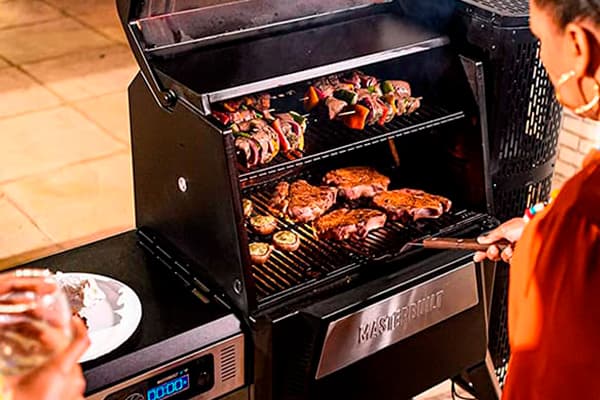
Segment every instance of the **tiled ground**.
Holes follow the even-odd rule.
[[[126,87],[137,70],[118,22],[113,0],[0,0],[0,269],[102,238],[131,228],[134,224]],[[417,398],[421,400],[445,400],[450,399],[448,382]]]
[[[137,69],[119,25],[113,0],[0,0],[0,269],[129,229],[133,226],[132,183],[129,153],[128,120],[126,88]]]

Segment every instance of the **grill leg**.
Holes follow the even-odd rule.
[[[465,382],[457,379],[456,383],[465,388],[469,392],[475,395],[478,400],[500,400],[502,393],[496,374],[494,364],[489,352],[487,352],[485,361],[467,371],[465,377],[468,382],[467,387],[465,387]]]

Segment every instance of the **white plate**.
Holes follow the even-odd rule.
[[[114,279],[100,275],[84,273],[65,273],[65,277],[72,276],[85,279],[94,279],[99,287],[105,294],[105,299],[91,307],[84,307],[79,314],[86,318],[91,345],[81,358],[80,362],[90,361],[106,354],[114,350],[126,341],[136,330],[141,320],[142,310],[140,299],[130,287]]]

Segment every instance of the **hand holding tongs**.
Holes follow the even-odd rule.
[[[429,249],[452,250],[466,250],[486,252],[490,246],[494,245],[498,248],[500,253],[505,249],[510,246],[510,242],[504,239],[490,244],[481,244],[475,239],[463,239],[443,237],[435,237],[426,239],[421,242],[412,242],[407,245],[423,247]]]

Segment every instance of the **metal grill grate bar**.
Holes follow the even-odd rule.
[[[479,214],[464,210],[452,212],[434,220],[424,220],[404,225],[398,222],[388,222],[384,228],[371,232],[366,239],[352,239],[340,242],[332,240],[318,240],[310,224],[298,224],[274,214],[268,205],[269,198],[273,185],[267,187],[249,189],[244,193],[245,197],[253,201],[255,214],[264,215],[275,215],[279,229],[292,231],[299,235],[301,243],[300,248],[294,252],[286,252],[274,250],[268,261],[263,265],[253,265],[251,269],[259,295],[259,300],[272,295],[283,293],[327,276],[340,273],[348,268],[359,266],[388,256],[395,257],[406,243],[431,235],[458,229],[463,224],[478,218]],[[257,235],[248,230],[249,241],[270,241],[271,237]]]
[[[282,154],[278,155],[269,165],[250,171],[238,164],[240,183],[266,177],[288,170],[360,148],[383,142],[389,139],[398,137],[429,129],[433,127],[461,119],[465,117],[464,111],[449,111],[444,108],[425,103],[421,108],[411,115],[398,117],[382,127],[377,125],[371,126],[362,131],[351,130],[338,121],[330,121],[326,116],[311,117],[305,137],[305,151],[301,157],[289,158]]]

